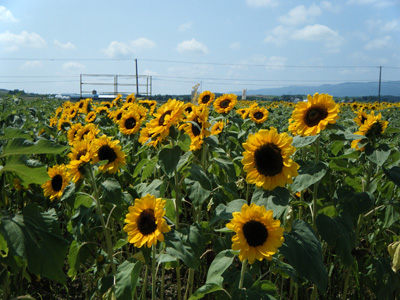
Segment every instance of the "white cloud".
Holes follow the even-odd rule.
[[[28,69],[41,68],[43,65],[41,61],[35,60],[31,60],[33,61],[28,61],[24,63],[21,67],[21,69],[25,70]]]
[[[372,40],[365,45],[365,49],[369,50],[380,49],[389,45],[392,39],[390,36],[384,36],[384,37]]]
[[[305,23],[322,14],[322,11],[320,7],[314,4],[313,4],[308,8],[307,8],[303,5],[299,5],[289,11],[287,15],[282,16],[278,18],[278,21],[286,25],[296,25]]]
[[[266,68],[277,68],[284,67],[286,63],[287,59],[288,58],[277,56],[273,56],[269,57],[266,64],[269,66]]]
[[[376,19],[371,19],[366,21],[366,23],[370,31],[377,32],[390,32],[399,31],[400,29],[400,19],[395,19],[387,21],[386,20]]]
[[[187,31],[192,29],[193,22],[191,21],[184,23],[180,25],[179,26],[179,31],[182,32]]]
[[[0,6],[0,21],[5,22],[18,22],[18,21],[13,15],[6,7],[2,6]]]
[[[152,41],[145,38],[140,38],[126,43],[115,41],[111,42],[108,46],[107,48],[102,50],[107,56],[114,58],[123,58],[131,56],[142,50],[154,48],[156,44]]]
[[[142,75],[153,76],[158,76],[159,74],[157,72],[146,69],[147,70],[145,70],[142,72],[141,73]]]
[[[273,7],[277,6],[279,2],[275,0],[246,0],[247,5],[251,7],[257,7],[255,8],[262,7]]]
[[[46,42],[41,36],[34,32],[30,33],[23,31],[19,34],[9,33],[11,32],[7,31],[0,34],[0,44],[5,44],[5,51],[15,51],[22,47],[39,48],[43,48],[47,46]]]
[[[193,38],[192,40],[187,40],[182,42],[178,44],[177,48],[178,52],[185,54],[207,54],[209,51],[207,47],[203,44],[199,42]]]
[[[334,5],[330,2],[326,1],[322,1],[320,4],[321,9],[331,12],[336,13],[340,12],[341,10],[340,6],[336,5]]]
[[[264,42],[269,43],[275,44],[276,46],[280,46],[287,42],[288,39],[292,30],[289,28],[285,26],[280,25],[276,27],[270,32],[270,33],[264,40]]]
[[[229,48],[234,49],[239,49],[241,47],[241,43],[237,42],[234,42],[230,44],[229,47]]]
[[[295,30],[292,36],[294,40],[316,41],[320,41],[329,40],[333,38],[337,38],[339,36],[338,32],[334,31],[328,27],[324,25],[318,24],[314,24],[316,25],[309,25],[304,27],[304,28],[297,30]]]
[[[58,48],[66,50],[69,50],[76,49],[76,46],[73,44],[69,42],[65,43],[62,43],[56,39],[54,41],[54,45]]]
[[[384,7],[391,6],[396,4],[397,0],[348,0],[347,4],[365,5],[373,5],[377,7]]]
[[[78,63],[79,62],[69,61],[71,62],[64,63],[62,66],[63,71],[70,73],[79,73],[85,70],[85,65]]]

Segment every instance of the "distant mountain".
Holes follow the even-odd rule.
[[[318,86],[291,86],[276,88],[269,88],[253,90],[247,90],[247,95],[272,95],[276,96],[287,95],[297,95],[299,94],[304,95],[317,93],[326,93],[334,96],[335,97],[351,97],[374,96],[378,96],[379,82],[347,82],[349,83],[331,84],[326,84]],[[400,81],[386,81],[381,83],[381,96],[400,96]],[[241,91],[236,93],[241,95]]]

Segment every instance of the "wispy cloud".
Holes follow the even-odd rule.
[[[313,4],[308,8],[303,5],[299,5],[289,11],[288,14],[282,16],[278,18],[279,22],[285,25],[294,25],[303,24],[311,21],[316,17],[322,14],[322,9],[318,6],[315,4]]]
[[[392,32],[399,31],[400,29],[400,19],[385,20],[379,19],[370,19],[366,22],[370,31],[375,32]]]
[[[40,68],[43,67],[43,63],[40,61],[36,60],[32,60],[30,61],[26,61],[21,67],[21,69],[25,70],[30,69]]]
[[[15,34],[8,31],[0,34],[0,44],[3,44],[5,46],[5,50],[10,52],[15,51],[22,47],[37,48],[43,48],[47,46],[46,41],[38,34],[34,32],[30,33],[23,31],[19,34]]]
[[[192,40],[187,40],[182,42],[178,44],[177,49],[179,53],[186,54],[207,54],[209,51],[207,47],[205,45],[193,38]]]
[[[54,44],[57,48],[65,50],[72,50],[76,49],[76,46],[70,42],[64,43],[62,43],[56,39],[54,40]]]
[[[63,71],[67,72],[68,73],[79,73],[85,70],[86,66],[82,64],[77,62],[71,61],[70,62],[64,63],[62,66]]]
[[[365,49],[368,50],[380,49],[385,47],[389,45],[392,40],[393,39],[389,36],[385,36],[383,37],[372,40],[365,45]]]
[[[251,7],[257,7],[255,8],[264,7],[273,7],[278,6],[279,2],[280,1],[272,0],[246,0],[247,5]]]
[[[106,55],[112,58],[125,58],[133,55],[142,50],[150,49],[155,47],[156,45],[154,42],[148,39],[144,38],[140,38],[135,40],[134,40],[127,43],[116,41],[111,42],[107,47],[107,48],[102,50]]]
[[[194,22],[190,21],[179,25],[178,31],[179,30],[181,32],[183,32],[188,31],[192,29],[193,23]]]
[[[0,21],[3,22],[18,22],[18,21],[13,15],[10,10],[9,10],[4,6],[0,6]]]

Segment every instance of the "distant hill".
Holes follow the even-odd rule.
[[[326,93],[334,96],[335,97],[353,97],[374,96],[378,96],[379,82],[347,82],[349,83],[331,84],[326,84],[318,86],[291,86],[276,88],[269,88],[253,90],[247,90],[247,95],[272,95],[276,96],[287,95],[304,95],[317,93]],[[386,81],[381,83],[381,95],[392,96],[400,96],[400,81]],[[235,93],[241,95],[241,92]]]

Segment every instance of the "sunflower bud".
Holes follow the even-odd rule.
[[[391,256],[392,260],[392,269],[395,273],[396,272],[400,269],[400,240],[395,242],[394,242],[389,245],[388,248],[389,255]]]
[[[284,228],[286,232],[290,232],[292,228],[292,224],[294,217],[293,209],[290,207],[287,214],[286,215],[285,221]]]

